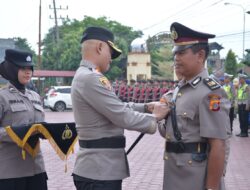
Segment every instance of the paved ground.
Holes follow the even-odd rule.
[[[157,132],[155,135],[145,135],[143,138],[135,148],[128,156],[131,173],[131,177],[127,178],[123,183],[123,190],[161,190],[163,174],[163,153],[164,141]],[[240,138],[234,136],[239,132],[238,123],[235,119],[234,133],[231,139],[231,151],[227,173],[225,178],[227,190],[250,190],[250,185],[250,138]],[[67,162],[68,171],[64,173],[66,162],[61,161],[50,146],[47,141],[43,141],[41,145],[45,160],[46,168],[48,174],[49,180],[48,179],[49,190],[75,190],[71,175],[74,164],[76,153],[70,156]],[[46,120],[52,122],[56,122],[73,121],[73,116],[71,111],[60,113],[47,111],[46,114]],[[128,148],[140,133],[135,132],[126,131],[127,143]],[[75,146],[75,153],[78,149],[78,145]]]

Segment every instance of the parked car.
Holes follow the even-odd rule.
[[[71,86],[54,86],[50,88],[48,92],[45,96],[44,99],[44,106],[49,108],[53,111],[59,111],[57,112],[63,111],[67,109],[71,109],[72,108],[71,91]]]

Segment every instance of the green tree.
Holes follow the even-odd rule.
[[[228,52],[228,53],[225,60],[225,72],[229,73],[230,74],[234,74],[232,75],[236,76],[237,70],[237,65],[236,56],[234,52],[230,49]]]
[[[115,21],[109,20],[105,17],[101,17],[96,19],[92,17],[85,16],[85,17],[82,21],[74,20],[65,20],[59,28],[59,32],[60,40],[56,44],[55,39],[54,28],[51,28],[43,41],[43,68],[48,69],[72,70],[76,70],[78,67],[81,59],[80,48],[80,40],[83,32],[87,27],[92,26],[98,26],[102,27],[107,28],[113,32],[115,36],[115,42],[118,46],[123,52],[122,56],[112,62],[110,72],[107,73],[107,76],[111,79],[119,78],[123,73],[124,69],[120,67],[122,60],[127,57],[128,52],[130,43],[136,38],[142,36],[142,31],[133,31],[131,27],[125,26]],[[116,66],[117,68],[112,69]]]
[[[165,42],[165,38],[169,38],[165,35],[167,34],[163,34],[158,36],[149,37],[147,41],[147,45],[151,56],[152,68],[152,75],[161,76],[167,78],[173,78],[173,69],[171,69],[171,67],[173,60],[172,51],[171,53],[172,46],[169,42],[169,44],[162,43],[163,39]]]

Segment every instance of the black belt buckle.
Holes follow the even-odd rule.
[[[185,151],[185,146],[183,142],[177,142],[176,145],[176,153],[184,153]]]

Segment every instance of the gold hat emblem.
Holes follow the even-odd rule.
[[[73,134],[72,131],[67,124],[66,124],[65,128],[62,134],[62,139],[64,140],[71,139]]]
[[[170,35],[173,40],[176,40],[178,38],[178,34],[174,28],[173,28]]]

